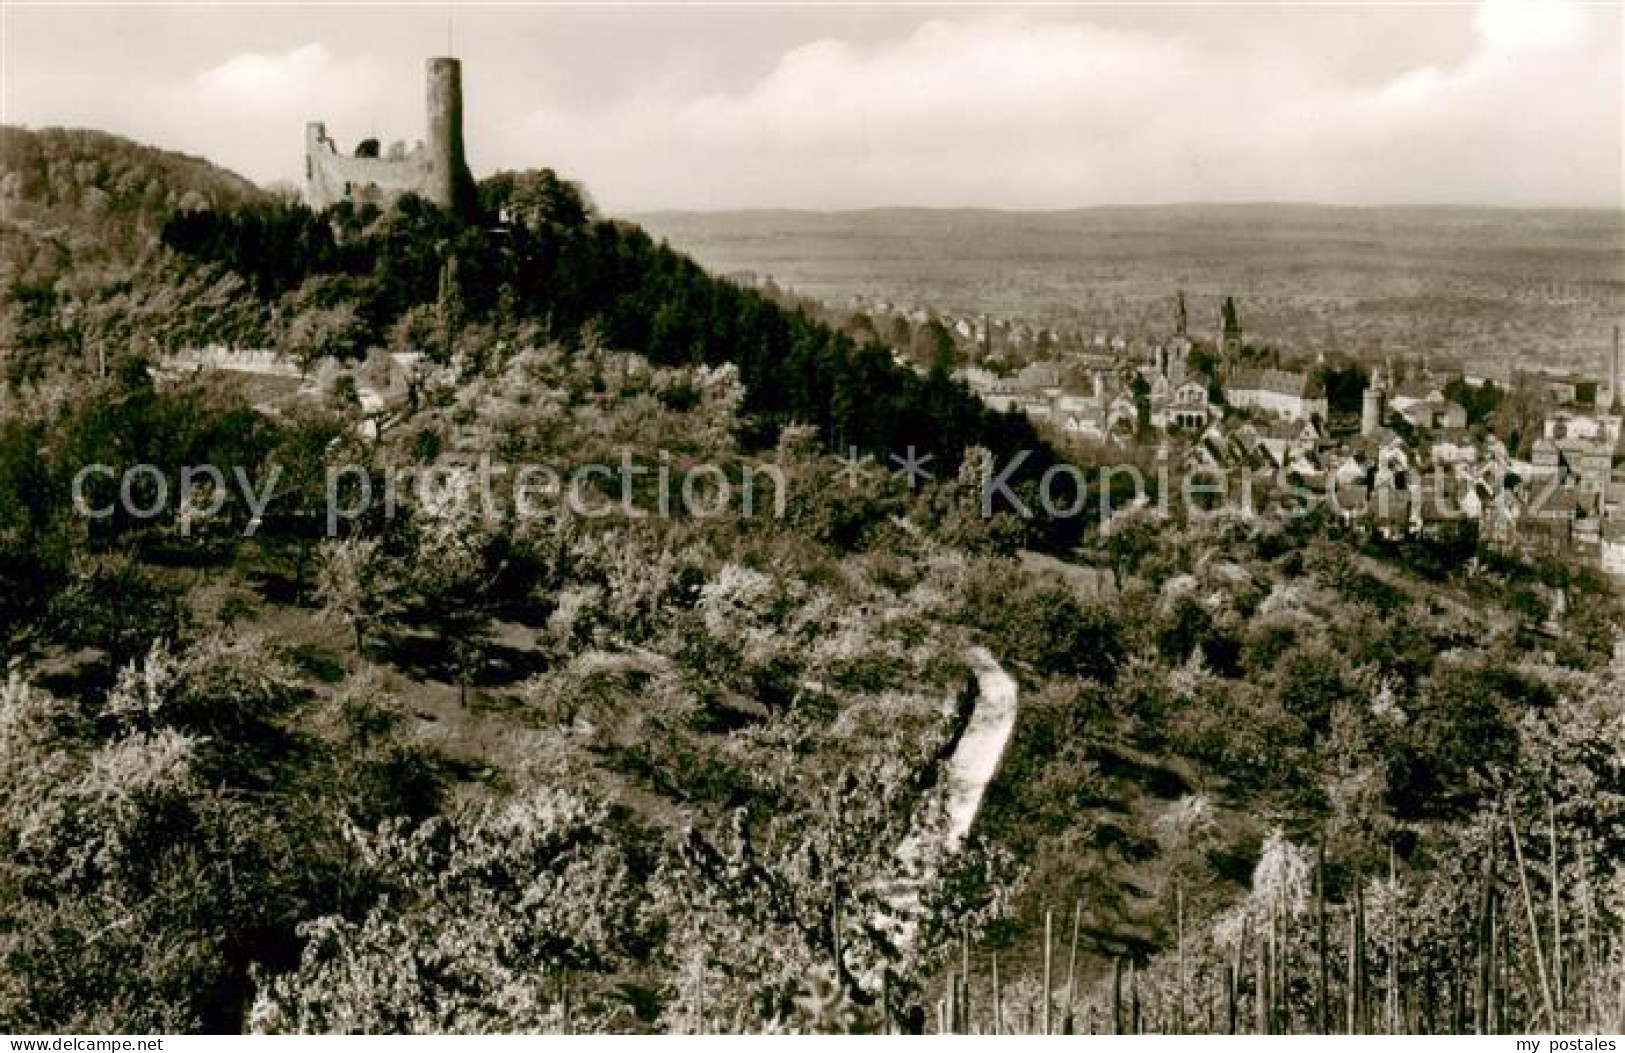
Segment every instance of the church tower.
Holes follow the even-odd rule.
[[[1223,303],[1221,311],[1221,348],[1224,356],[1228,361],[1239,357],[1242,345],[1242,330],[1236,305],[1233,297],[1227,296]]]

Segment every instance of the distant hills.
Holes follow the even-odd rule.
[[[1602,368],[1613,324],[1625,317],[1625,212],[1598,210],[1520,210],[1473,207],[1351,207],[1293,204],[1193,204],[1165,206],[1117,206],[1050,212],[891,208],[844,212],[753,211],[714,213],[649,213],[634,218],[714,270],[769,276],[801,293],[842,303],[854,296],[969,314],[989,313],[1088,332],[1165,332],[1172,326],[1174,291],[1186,289],[1198,330],[1213,330],[1224,295],[1237,296],[1248,338],[1311,354],[1323,350],[1380,355],[1443,354],[1495,372],[1531,362],[1576,369]]]
[[[631,218],[717,274],[749,272],[839,304],[854,297],[967,314],[991,313],[1078,332],[1162,333],[1171,326],[1173,292],[1185,288],[1198,332],[1213,329],[1222,297],[1237,296],[1248,339],[1308,355],[1322,351],[1450,357],[1492,375],[1531,365],[1594,372],[1604,368],[1612,327],[1625,319],[1625,212],[1601,210],[1521,210],[1474,207],[1351,207],[1292,204],[1191,204],[1164,206],[1115,206],[1051,212],[894,208],[841,212],[774,210],[715,213],[649,213]],[[2,128],[0,132],[0,280],[10,289],[69,291],[60,286],[102,285],[154,249],[165,218],[177,210],[263,204],[281,197],[209,162],[92,130]]]

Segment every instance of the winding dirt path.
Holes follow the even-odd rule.
[[[996,774],[1016,722],[1017,710],[1017,688],[1015,682],[984,648],[976,647],[967,654],[978,680],[979,696],[959,742],[949,762],[946,807],[948,822],[941,846],[948,852],[956,852],[968,836],[978,814],[987,789]]]
[[[898,877],[884,882],[880,890],[890,916],[879,924],[894,931],[896,943],[905,949],[912,944],[920,911],[919,884],[933,861],[960,850],[974,825],[989,785],[994,780],[1015,725],[1018,711],[1016,682],[983,647],[974,647],[966,654],[978,682],[978,695],[964,729],[948,761],[942,814],[933,809],[922,810],[909,834],[897,848]]]

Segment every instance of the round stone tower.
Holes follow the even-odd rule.
[[[462,209],[471,203],[473,186],[464,154],[461,71],[460,60],[450,57],[434,57],[427,61],[427,137],[428,182],[424,195],[445,209]]]

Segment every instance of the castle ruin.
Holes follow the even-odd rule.
[[[409,153],[399,142],[381,157],[376,140],[363,140],[352,155],[341,154],[320,120],[306,124],[305,161],[305,201],[311,208],[320,209],[345,201],[383,207],[405,195],[414,193],[445,209],[463,209],[471,202],[473,182],[464,157],[461,72],[459,59],[435,56],[427,62],[427,142],[419,141]]]

